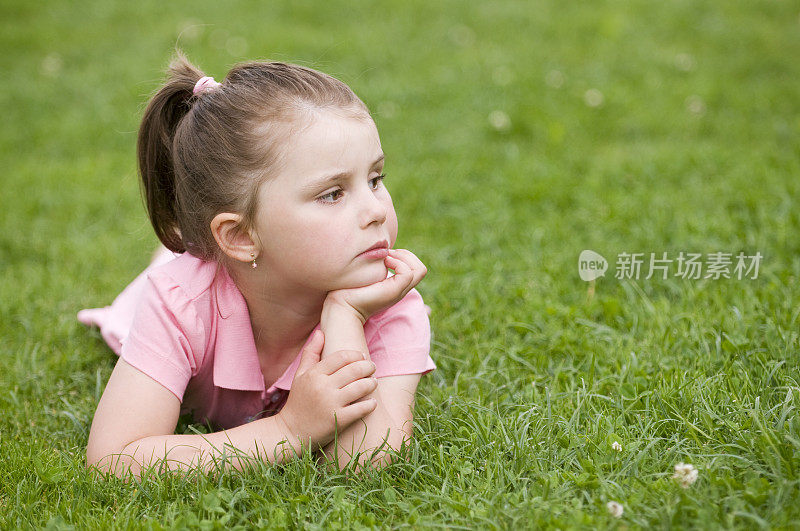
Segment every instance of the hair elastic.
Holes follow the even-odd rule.
[[[196,95],[199,93],[203,93],[207,92],[212,91],[221,85],[221,83],[216,82],[213,77],[206,76],[199,79],[195,85],[193,90],[193,94]]]

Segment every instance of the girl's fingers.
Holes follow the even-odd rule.
[[[385,281],[390,282],[393,287],[400,294],[398,299],[402,299],[419,281],[421,277],[406,264],[402,261],[391,257],[387,257],[387,266],[395,269],[396,274]]]
[[[376,379],[370,378],[363,378],[351,382],[344,386],[339,391],[345,404],[349,404],[373,392],[377,387],[378,383]]]
[[[414,278],[413,271],[403,262],[387,256],[386,262],[386,266],[395,270],[395,274],[382,282],[387,282],[387,285],[398,286],[399,289],[402,289],[413,282]]]
[[[390,258],[394,264],[402,264],[402,271],[405,273],[409,273],[414,274],[413,266],[413,262],[410,262],[408,256],[400,253],[393,252],[386,258]],[[395,273],[400,273],[400,270],[392,267],[397,272]]]
[[[403,249],[391,249],[389,255],[402,261],[411,269],[414,279],[414,286],[427,274],[427,269],[423,263],[410,251]]]
[[[386,261],[386,265],[390,268],[395,270],[395,276],[400,275],[404,275],[413,274],[412,269],[403,261],[397,258],[391,256],[387,256]]]
[[[340,421],[341,425],[346,426],[365,416],[377,408],[377,399],[372,398],[358,402],[355,402],[340,409]]]
[[[316,329],[313,333],[310,341],[308,347],[311,351],[317,353],[321,352],[324,345],[324,334],[321,329]]]
[[[418,271],[422,271],[426,272],[426,268],[416,255],[409,251],[405,249],[391,249],[389,254],[403,261],[413,270]]]

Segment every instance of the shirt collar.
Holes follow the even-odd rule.
[[[265,391],[265,384],[253,336],[251,323],[245,299],[223,266],[219,267],[214,290],[217,312],[216,339],[213,372],[214,385],[223,388],[247,391]],[[312,331],[297,356],[275,383],[273,387],[289,390],[300,362],[302,350],[306,347],[314,331]],[[319,329],[321,324],[317,324],[314,330]]]

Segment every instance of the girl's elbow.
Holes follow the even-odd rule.
[[[112,476],[123,480],[127,483],[133,477],[138,477],[140,470],[132,456],[124,455],[121,451],[115,452],[96,452],[87,447],[86,458],[86,469],[94,473],[94,476],[103,479],[110,479]]]
[[[401,458],[403,447],[407,447],[411,442],[412,433],[402,429],[394,429],[390,430],[388,438],[384,441],[382,445],[366,452],[362,455],[361,464],[368,464],[374,469],[379,470],[391,464],[397,459]]]

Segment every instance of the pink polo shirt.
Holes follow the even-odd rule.
[[[186,253],[174,258],[171,253],[161,255],[118,296],[110,307],[80,311],[77,318],[86,325],[98,325],[106,342],[125,361],[163,385],[181,401],[180,415],[191,412],[195,422],[208,423],[215,429],[226,429],[274,414],[284,405],[300,360],[299,354],[274,384],[266,389],[253,337],[249,314],[244,298],[224,268]],[[425,305],[419,293],[413,288],[401,301],[368,319],[363,328],[371,359],[376,365],[375,377],[431,372],[436,366],[430,356],[430,327]]]

